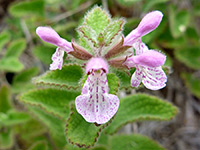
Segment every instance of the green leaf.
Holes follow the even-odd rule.
[[[184,10],[179,11],[178,13],[177,10],[175,7],[171,6],[169,10],[170,14],[169,16],[170,26],[170,30],[173,37],[176,38],[180,37],[186,30],[190,20],[190,16],[188,12]]]
[[[25,49],[26,47],[26,43],[25,39],[18,39],[20,40],[16,40],[11,43],[10,44],[7,49],[5,55],[5,57],[14,57],[18,58],[22,53]]]
[[[117,0],[117,2],[123,6],[129,7],[133,6],[136,2],[140,2],[142,0]]]
[[[67,121],[66,130],[66,136],[69,142],[78,146],[81,147],[89,148],[89,147],[94,145],[97,140],[98,137],[103,127],[104,129],[105,125],[101,125],[97,126],[95,124],[86,122],[84,118],[76,111],[74,104],[72,104],[71,107],[71,114]]]
[[[18,59],[19,58],[14,57],[10,57],[8,58],[2,58],[0,61],[0,70],[5,71],[15,72],[19,72],[19,71],[23,70],[24,66]]]
[[[80,40],[79,44],[87,50],[90,54],[94,55],[94,49],[93,51],[94,43],[90,42],[89,39],[83,36],[79,38],[81,39],[78,40]]]
[[[87,13],[87,17],[86,15],[83,23],[83,25],[84,25],[88,26],[94,30],[95,31],[96,31],[97,36],[105,29],[110,22],[110,18],[111,19],[108,13],[99,7],[94,7],[92,10]]]
[[[106,130],[107,133],[112,134],[117,131],[120,127],[130,122],[140,121],[145,120],[162,120],[164,121],[172,119],[176,114],[177,112],[177,108],[171,104],[167,102],[156,97],[144,94],[138,94],[134,95],[128,96],[122,99],[117,113],[115,116],[115,117],[112,122]]]
[[[165,150],[164,148],[159,145],[159,144],[145,136],[137,134],[133,134],[131,135],[119,135],[111,136],[110,140],[111,148],[110,150],[123,150],[121,149],[128,150]]]
[[[5,129],[1,131],[0,138],[0,149],[11,149],[13,147],[14,143],[14,134],[12,129],[10,128],[5,128]]]
[[[111,70],[114,72],[119,79],[120,88],[122,89],[126,88],[126,89],[131,87],[130,76],[127,71],[123,70],[115,69]]]
[[[0,91],[0,112],[6,113],[11,107],[10,100],[11,95],[9,87],[6,85],[2,85]]]
[[[33,16],[43,16],[44,14],[44,0],[34,0],[32,1],[24,1],[13,3],[10,5],[9,10],[10,14],[16,17]]]
[[[49,86],[60,87],[68,89],[72,88],[75,89],[79,88],[79,82],[83,75],[83,71],[81,67],[81,66],[74,64],[75,65],[70,64],[72,65],[64,65],[62,68],[62,70],[59,70],[49,71],[42,75],[34,79],[34,83],[41,85],[45,85]]]
[[[48,147],[46,142],[44,141],[40,141],[38,142],[33,144],[28,150],[47,150],[47,146]]]
[[[12,92],[17,93],[22,92],[23,90],[23,92],[31,89],[35,87],[31,82],[32,77],[36,76],[39,72],[39,69],[36,67],[32,68],[31,68],[23,71],[18,74],[13,78],[12,85]]]
[[[121,35],[120,34],[123,29],[123,26],[125,22],[123,19],[119,19],[119,20],[112,21],[105,29],[103,32],[103,34],[106,46],[107,44],[108,46],[117,35]]]
[[[43,109],[47,112],[53,114],[62,118],[66,118],[68,116],[69,112],[69,103],[74,100],[79,94],[80,96],[80,92],[74,91],[69,91],[57,89],[40,89],[36,90],[32,90],[28,92],[23,94],[19,97],[20,101],[21,101],[26,104],[35,106]]]
[[[57,49],[49,47],[43,46],[35,46],[33,50],[33,54],[45,64],[49,64],[48,65],[52,62],[51,58],[53,54],[56,50]]]
[[[32,118],[28,121],[24,122],[23,125],[17,126],[15,126],[15,133],[19,135],[20,135],[20,139],[22,140],[29,145],[33,144],[34,138],[38,138],[38,136],[43,135],[46,133],[47,133],[47,128],[43,125],[45,124],[43,124],[37,120]]]
[[[200,47],[185,47],[181,49],[178,49],[175,51],[175,55],[177,59],[189,67],[195,69],[200,69]]]
[[[200,98],[200,91],[199,93],[200,89],[200,79],[197,77],[191,74],[187,73],[182,73],[181,76],[185,81],[185,83],[187,87],[191,92],[192,93],[199,98]]]
[[[55,141],[57,147],[61,149],[62,148],[64,147],[67,142],[66,141],[64,133],[64,125],[63,120],[62,122],[59,118],[55,117],[44,111],[39,108],[38,108],[31,106],[32,107],[28,107],[29,111],[39,120],[44,124],[47,126],[50,131],[50,134],[54,140],[54,143]]]
[[[153,6],[154,6],[161,3],[165,3],[169,1],[170,0],[154,0],[152,1],[146,0],[143,6],[143,12],[147,12],[151,10]]]
[[[90,41],[96,46],[97,46],[97,41],[98,43],[97,39],[97,35],[95,31],[91,28],[88,26],[82,25],[84,26],[80,26],[78,29],[80,36],[82,36],[86,38]]]
[[[39,73],[39,69],[36,67],[32,67],[34,68],[30,68],[26,70],[25,70],[22,72],[21,72],[14,77],[13,82],[14,83],[22,83],[30,81],[32,77],[38,74]]]
[[[8,31],[6,30],[2,32],[1,31],[0,38],[0,51],[1,51],[5,44],[9,42],[10,39],[10,35]]]
[[[19,112],[12,110],[5,114],[4,113],[0,113],[0,125],[7,126],[12,126],[14,125],[23,123],[29,120],[30,118],[30,116],[24,112]]]
[[[114,74],[109,73],[108,75],[107,73],[107,77],[109,89],[109,93],[112,94],[117,95],[118,94],[119,86],[119,81],[118,77]]]

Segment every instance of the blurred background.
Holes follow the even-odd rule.
[[[34,118],[27,115],[26,110],[17,100],[17,95],[21,93],[34,88],[34,86],[31,82],[31,78],[40,74],[47,70],[51,61],[51,57],[55,50],[54,46],[42,42],[36,34],[35,31],[38,26],[50,26],[58,32],[60,36],[70,41],[73,38],[77,38],[76,28],[82,21],[84,15],[89,9],[95,5],[101,6],[111,13],[112,17],[121,17],[125,18],[127,22],[124,28],[124,35],[126,35],[137,26],[142,17],[147,13],[153,10],[159,10],[163,12],[164,16],[162,22],[156,30],[141,39],[152,49],[157,49],[167,55],[167,60],[165,66],[168,76],[167,86],[163,89],[158,91],[152,91],[142,88],[136,91],[130,90],[124,91],[125,95],[135,92],[144,92],[164,98],[174,104],[179,108],[179,112],[174,120],[167,122],[148,122],[150,121],[129,124],[119,131],[121,133],[140,133],[148,136],[157,141],[164,147],[169,150],[200,150],[200,35],[200,0],[0,0],[0,146],[0,150],[25,150],[32,146],[34,143],[44,139],[51,143],[48,131],[45,126]],[[6,117],[11,119],[6,122],[2,122]],[[54,144],[51,149],[56,149]]]

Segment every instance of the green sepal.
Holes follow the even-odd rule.
[[[83,71],[80,65],[74,64],[70,64],[68,65],[64,65],[62,68],[62,70],[58,70],[48,71],[44,74],[36,78],[32,81],[38,85],[41,85],[53,87],[57,87],[67,89],[73,88],[71,89],[76,89],[80,88],[79,83],[83,75]]]
[[[46,112],[62,118],[66,118],[68,116],[69,112],[69,103],[74,100],[79,94],[80,96],[80,92],[76,91],[68,91],[60,89],[54,89],[48,88],[46,89],[40,89],[32,90],[26,93],[22,94],[19,98],[20,101],[28,105],[34,106],[42,109],[46,111]]]
[[[134,95],[128,96],[122,99],[121,100],[119,108],[117,113],[115,116],[115,117],[112,122],[106,130],[107,133],[112,134],[116,132],[120,127],[128,123],[137,121],[150,120],[155,120],[166,121],[171,119],[176,115],[178,110],[177,109],[176,107],[169,103],[156,97],[145,94],[138,94]]]

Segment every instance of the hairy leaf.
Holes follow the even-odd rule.
[[[67,89],[71,88],[76,89],[80,87],[79,85],[79,81],[82,77],[83,75],[83,71],[81,67],[82,66],[76,65],[64,65],[62,68],[62,70],[59,70],[49,71],[42,75],[34,79],[34,81],[36,84],[43,85],[58,87],[66,88]]]
[[[130,122],[140,121],[145,120],[162,120],[164,121],[172,119],[175,116],[177,112],[177,108],[171,104],[167,102],[156,97],[144,94],[135,94],[137,95],[132,95],[121,99],[121,103],[120,104],[119,109],[115,117],[110,125],[106,130],[107,133],[112,134],[117,131],[120,127]]]
[[[75,100],[75,99],[79,94],[80,96],[80,92],[74,91],[69,91],[57,89],[52,89],[48,88],[50,89],[43,89],[33,90],[21,95],[19,99],[26,104],[31,105],[44,109],[46,112],[51,113],[62,118],[66,118],[68,116],[69,112],[69,102]]]
[[[123,19],[118,19],[120,20],[116,20],[110,23],[105,29],[103,33],[104,38],[106,46],[107,45],[109,45],[116,36],[120,34],[123,29],[123,26],[125,22]]]
[[[131,135],[119,135],[111,136],[110,139],[111,149],[109,150],[123,150],[121,149],[128,150],[165,150],[159,144],[145,136],[137,134],[133,134]]]
[[[118,94],[119,86],[119,78],[114,74],[109,73],[108,75],[107,73],[107,77],[109,89],[109,93],[112,94],[117,95]]]
[[[95,31],[96,31],[97,36],[104,30],[109,23],[111,18],[110,17],[108,13],[100,8],[101,7],[95,7],[90,11],[89,11],[84,20],[83,25],[89,26],[91,28]]]
[[[95,46],[97,43],[97,35],[95,31],[91,28],[88,26],[83,26],[85,25],[81,26],[78,28],[79,33],[80,31],[80,36],[82,36],[86,38],[93,43],[94,43]]]
[[[80,147],[85,147],[87,148],[94,145],[97,140],[98,137],[100,132],[101,132],[102,128],[104,128],[105,125],[101,125],[97,126],[95,124],[86,122],[84,118],[76,111],[74,104],[72,104],[71,107],[71,114],[67,122],[66,129],[66,135],[69,142],[76,145]]]

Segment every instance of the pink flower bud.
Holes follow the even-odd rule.
[[[44,41],[52,44],[58,46],[62,46],[63,40],[57,33],[56,31],[49,27],[43,27],[41,26],[37,28],[36,31],[37,35]]]
[[[141,37],[147,34],[157,28],[161,21],[163,16],[162,12],[158,11],[154,11],[152,12],[151,12],[145,15],[138,26],[136,30],[137,30],[137,31],[140,36]]]

